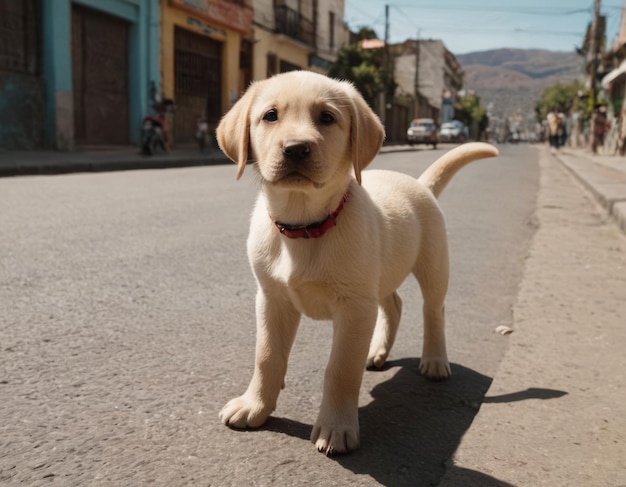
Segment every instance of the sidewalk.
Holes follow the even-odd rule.
[[[574,149],[566,147],[558,151],[554,156],[559,160],[586,186],[598,201],[615,220],[621,230],[626,234],[626,157],[591,153],[589,150],[579,149]]]
[[[599,201],[613,212],[624,204],[626,193],[625,160],[568,149],[561,150],[558,155],[551,155],[547,147],[538,147],[541,177],[534,223],[536,228],[524,266],[524,273],[512,312],[512,333],[501,338],[507,342],[507,349],[481,406],[454,455],[447,463],[447,471],[439,487],[566,487],[574,486],[607,487],[626,487],[626,376],[621,371],[626,370],[624,318],[626,314],[626,241],[613,224],[604,224],[603,215],[589,203],[588,196],[573,184],[565,166],[591,190]]]
[[[138,148],[133,146],[122,146],[114,148],[109,147],[80,149],[72,152],[65,152],[49,150],[38,150],[8,151],[0,149],[0,177],[28,175],[58,174],[78,172],[92,172],[170,168],[233,163],[217,148],[208,148],[202,153],[195,147],[176,148],[168,153],[160,151],[152,156],[147,156],[140,153]],[[403,150],[417,150],[405,145],[390,145],[382,148],[380,152],[391,152]]]
[[[153,169],[221,164],[229,162],[226,156],[219,150],[215,148],[207,148],[203,154],[196,148],[184,148],[174,149],[167,153],[161,151],[151,156],[142,155],[137,147],[126,146],[117,148],[107,148],[102,150],[90,149],[67,152],[38,150],[30,151],[0,151],[0,177],[26,175],[49,174],[57,174],[77,172],[88,172],[111,171],[143,169]]]
[[[140,153],[139,148],[132,146],[121,146],[113,148],[109,147],[80,149],[70,152],[47,150],[33,150],[13,151],[0,149],[0,177],[72,173],[77,172],[94,172],[169,168],[199,166],[232,163],[219,148],[208,148],[202,153],[194,146],[173,149],[168,154],[161,151],[152,156],[147,156]],[[392,152],[402,150],[417,150],[405,145],[384,146],[381,152]]]

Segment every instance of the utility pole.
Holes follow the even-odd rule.
[[[387,45],[389,40],[389,4],[385,5],[385,39],[384,37],[385,45],[385,49]],[[388,55],[388,51],[386,48],[386,52]]]
[[[593,110],[591,119],[590,134],[590,141],[592,149],[596,147],[595,125],[595,108],[597,101],[597,96],[596,79],[598,67],[598,56],[600,49],[598,36],[599,32],[600,12],[600,0],[594,0],[594,14],[591,27],[590,49],[591,56],[590,81],[591,97]]]
[[[415,99],[414,118],[419,118],[419,114],[420,94],[419,87],[420,85],[419,80],[420,66],[419,68],[420,60],[420,30],[418,27],[417,34],[415,45],[415,72],[414,93]]]
[[[600,12],[600,8],[601,0],[594,0],[594,15],[592,20],[590,45],[591,59],[591,68],[590,81],[593,106],[595,106],[597,99],[597,94],[596,79],[598,67],[598,56],[601,48],[599,40]]]
[[[623,99],[619,117],[619,126],[618,145],[619,155],[622,156],[626,155],[626,100]],[[624,0],[624,5],[622,12],[620,27],[620,31],[618,37],[618,43],[623,44],[626,37],[626,0]]]
[[[385,23],[384,46],[384,88],[383,101],[384,105],[383,108],[384,118],[386,118],[387,107],[389,103],[388,96],[388,88],[390,77],[390,66],[391,64],[389,48],[389,6],[387,3],[385,6]],[[384,122],[387,120],[383,120]]]

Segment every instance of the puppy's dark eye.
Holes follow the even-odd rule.
[[[265,113],[264,117],[263,115],[263,120],[269,122],[276,122],[278,119],[278,115],[277,110],[273,109],[272,109]]]
[[[335,118],[333,114],[329,112],[323,112],[320,116],[320,122],[324,125],[329,125],[335,122]]]

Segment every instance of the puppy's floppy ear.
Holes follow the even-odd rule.
[[[252,83],[246,92],[222,118],[217,128],[217,141],[222,151],[232,160],[238,165],[236,178],[240,179],[244,171],[249,156],[250,134],[250,111],[258,90],[258,83]]]
[[[378,117],[367,104],[356,88],[350,87],[350,92],[352,93],[350,109],[351,113],[351,138],[352,158],[355,175],[359,184],[361,184],[361,171],[371,163],[378,153],[382,145],[385,135],[384,128]]]

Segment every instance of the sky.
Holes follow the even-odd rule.
[[[388,0],[345,0],[345,20],[353,32],[364,26],[373,28],[381,40],[385,37],[385,5],[389,5],[389,41],[393,43],[402,42],[407,39],[440,39],[454,55],[500,48],[543,49],[554,51],[573,51],[582,45],[586,30],[593,17],[593,0]],[[609,48],[617,36],[625,0],[601,0],[601,14],[607,17],[607,39]]]

